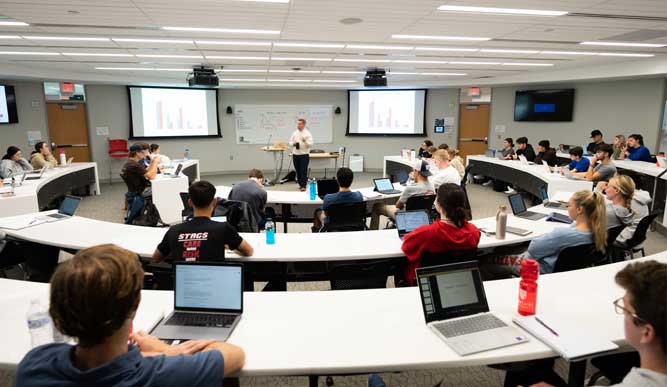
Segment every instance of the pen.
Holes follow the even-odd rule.
[[[544,322],[541,320],[540,320],[536,315],[535,320],[548,330],[553,334],[558,337],[559,335],[555,330],[550,327]]]
[[[36,219],[34,219],[30,221],[29,224],[30,225],[31,225],[37,222],[38,220]]]

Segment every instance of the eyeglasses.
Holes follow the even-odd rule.
[[[621,314],[622,315],[626,313],[633,317],[634,318],[644,323],[648,322],[637,315],[637,314],[632,312],[624,306],[624,302],[623,297],[622,297],[612,302],[614,306],[617,314]]]

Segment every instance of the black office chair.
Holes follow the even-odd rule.
[[[562,249],[555,263],[554,272],[562,272],[581,269],[603,264],[608,263],[606,254],[600,251],[596,250],[594,244],[583,244]]]
[[[470,261],[478,259],[478,250],[476,249],[454,251],[450,251],[439,253],[424,253],[420,258],[420,268],[424,267],[428,267],[446,264]]]
[[[468,165],[465,169],[464,175],[461,181],[461,187],[463,191],[465,196],[465,200],[464,207],[467,210],[468,214],[468,219],[472,219],[472,214],[471,207],[467,191],[467,187],[468,177],[470,173],[472,173],[473,166],[472,165]]]
[[[641,252],[642,257],[646,256],[644,248],[643,243],[646,239],[646,235],[651,224],[657,217],[661,212],[656,210],[648,215],[641,219],[632,237],[626,241],[626,247],[631,253],[634,258],[634,253]]]
[[[190,206],[189,201],[189,193],[187,192],[180,192],[179,194],[184,208],[181,214],[183,219],[189,218],[194,216],[194,210],[192,206]]]
[[[607,230],[607,240],[606,244],[607,248],[606,252],[610,263],[617,262],[624,260],[625,254],[625,249],[614,246],[614,242],[626,226],[624,225],[621,225],[614,227]]]
[[[436,197],[435,193],[430,195],[415,195],[408,198],[405,204],[405,211],[420,210],[426,210],[430,212],[433,207]]]
[[[330,284],[332,290],[367,289],[386,288],[387,279],[394,271],[396,266],[395,261],[391,259],[369,262],[338,264],[332,268],[329,274]]]
[[[330,205],[326,211],[328,222],[323,227],[321,232],[335,232],[358,231],[364,231],[366,228],[366,202],[355,202],[353,203],[338,203]]]

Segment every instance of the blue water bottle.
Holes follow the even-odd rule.
[[[316,183],[314,179],[312,179],[309,184],[310,198],[310,200],[315,200],[316,196]]]
[[[191,157],[189,149],[186,148],[184,154],[184,159],[186,160],[190,160]]]
[[[272,218],[268,218],[265,225],[266,243],[268,245],[276,244],[275,243],[275,227],[274,222],[270,219]]]

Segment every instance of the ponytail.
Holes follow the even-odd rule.
[[[587,225],[590,230],[591,230],[596,250],[604,252],[605,250],[607,235],[606,223],[607,223],[605,202],[602,194],[597,192],[585,191],[578,191],[572,196],[576,206],[582,208],[586,217]]]
[[[445,213],[448,220],[452,222],[455,226],[459,228],[463,227],[468,219],[467,211],[464,207],[465,203],[465,194],[459,185],[450,183],[439,185],[436,199],[439,206]]]

